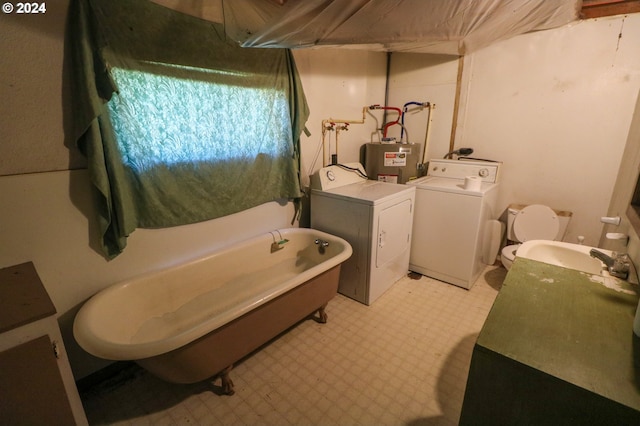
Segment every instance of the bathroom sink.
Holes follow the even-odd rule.
[[[566,268],[597,275],[608,275],[606,265],[598,259],[591,257],[589,253],[593,247],[557,241],[539,240],[531,240],[523,243],[518,249],[516,253],[517,257],[527,258],[533,260]],[[613,255],[611,251],[597,248],[599,251],[609,256]]]

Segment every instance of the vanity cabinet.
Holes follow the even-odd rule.
[[[517,257],[474,346],[460,421],[460,425],[503,424],[534,424],[557,425],[581,424],[596,425],[640,425],[640,339],[631,331],[638,298],[635,286],[614,278],[604,278]]]
[[[87,422],[69,364],[57,321],[55,308],[39,278],[32,262],[0,269],[0,423],[7,424],[87,425]]]

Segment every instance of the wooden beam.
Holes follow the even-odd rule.
[[[581,18],[586,19],[625,14],[640,12],[640,0],[584,0],[581,11]]]

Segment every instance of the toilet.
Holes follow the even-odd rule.
[[[556,211],[547,206],[538,204],[523,206],[525,205],[511,204],[507,210],[507,245],[502,249],[500,258],[504,267],[509,270],[515,258],[517,250],[521,243],[530,240],[562,240],[565,233],[572,214],[571,212],[561,211]]]

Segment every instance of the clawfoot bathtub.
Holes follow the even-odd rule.
[[[83,305],[74,321],[74,336],[82,348],[95,356],[111,360],[133,360],[159,378],[175,383],[193,383],[218,375],[222,377],[223,392],[233,394],[233,386],[228,374],[233,364],[298,322],[316,313],[318,322],[326,321],[325,306],[337,293],[340,264],[351,256],[352,248],[344,239],[315,230],[300,228],[292,228],[268,233],[181,265],[113,285],[99,292]]]

